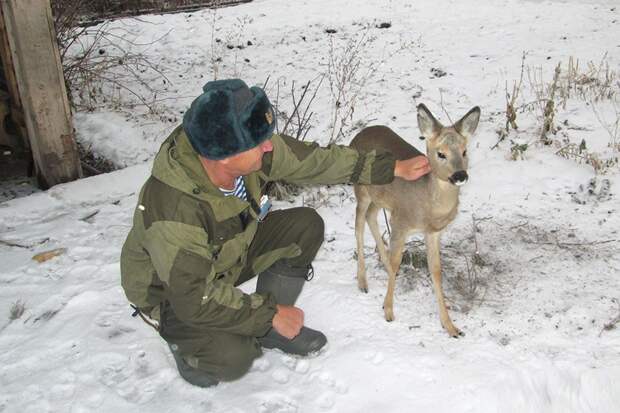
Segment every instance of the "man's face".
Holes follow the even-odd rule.
[[[270,139],[263,142],[257,146],[251,149],[221,160],[221,164],[227,168],[232,175],[241,176],[260,170],[262,166],[262,160],[264,153],[273,151],[273,145]]]

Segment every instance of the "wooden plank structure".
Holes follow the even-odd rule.
[[[77,179],[83,176],[73,128],[70,108],[58,49],[50,4],[50,0],[0,0],[0,50],[11,101],[11,115],[18,125],[19,117],[23,113],[23,123],[27,132],[28,142],[34,162],[34,168],[41,188],[48,188],[57,184]]]
[[[83,16],[80,26],[90,26],[100,24],[107,20],[147,14],[186,13],[206,8],[221,8],[235,6],[240,4],[253,2],[253,0],[177,0],[170,1],[162,0],[142,0],[124,1],[119,0],[115,1],[109,1],[99,5],[93,4],[88,6],[95,9],[94,13],[86,11]]]
[[[86,4],[84,16],[90,14],[94,16],[100,21],[104,19],[112,19],[138,15],[162,13],[173,13],[190,12],[206,8],[222,8],[251,2],[254,0],[108,0],[95,3]]]
[[[29,145],[27,139],[27,132],[23,116],[23,110],[13,67],[13,62],[11,54],[3,18],[0,18],[0,58],[4,69],[1,74],[3,75],[2,89],[0,91],[0,146],[10,149],[2,159],[4,164],[0,169],[0,178],[11,177],[15,174],[22,175],[26,172],[25,168],[16,168],[12,165],[13,157],[7,157],[15,153],[20,154],[25,151],[29,152]],[[11,118],[18,129],[17,136],[7,133],[7,129],[6,125],[7,117]],[[3,15],[0,7],[0,17]]]

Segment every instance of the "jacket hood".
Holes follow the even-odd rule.
[[[235,197],[227,197],[211,182],[200,161],[199,156],[192,146],[182,126],[178,126],[164,142],[154,160],[152,174],[156,179],[185,193],[192,197],[209,202],[213,210],[216,220],[221,221],[237,215],[243,210],[249,207],[249,203]]]

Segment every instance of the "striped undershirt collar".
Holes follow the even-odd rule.
[[[247,193],[243,177],[240,176],[235,179],[235,185],[234,189],[230,190],[222,189],[224,188],[219,188],[222,193],[226,196],[235,196],[243,200],[248,201]]]

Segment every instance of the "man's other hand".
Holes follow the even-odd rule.
[[[397,160],[395,166],[394,176],[397,177],[412,181],[417,179],[425,175],[430,172],[430,166],[428,160],[426,156],[421,155],[415,157],[403,160]]]
[[[289,339],[293,339],[299,334],[304,322],[304,314],[302,310],[294,306],[280,305],[276,305],[277,311],[272,321],[272,327],[281,335]]]

